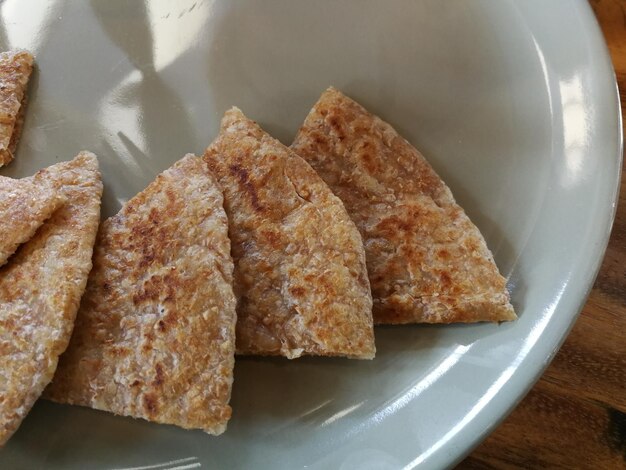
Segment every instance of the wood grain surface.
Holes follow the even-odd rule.
[[[590,296],[576,324],[556,357],[541,379],[501,426],[459,465],[460,469],[526,468],[617,469],[626,468],[626,178],[623,171],[617,215],[604,261]],[[626,0],[591,0],[591,4],[599,21],[611,52],[619,85],[623,116],[626,109]]]

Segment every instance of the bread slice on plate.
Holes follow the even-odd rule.
[[[311,110],[291,147],[312,166],[342,201],[359,229],[364,241],[374,304],[374,321],[379,324],[472,322],[514,320],[516,316],[510,303],[505,280],[500,274],[481,234],[454,199],[449,189],[421,154],[389,125],[334,88],[328,88]]]
[[[235,265],[235,293],[238,299],[237,353],[249,355],[280,355],[295,359],[303,354],[371,359],[375,353],[371,307],[372,303],[361,237],[341,202],[307,163],[279,142],[271,137],[236,107],[225,113],[218,138],[206,150],[204,157],[223,190]]]
[[[67,348],[79,303],[91,266],[92,251],[99,221],[102,186],[96,156],[84,151],[71,161],[59,163],[37,173],[32,179],[36,185],[50,185],[67,200],[16,253],[0,271],[0,446],[4,444],[17,428],[51,379],[55,371],[59,355]]]
[[[66,199],[62,191],[55,189],[53,185],[37,183],[31,178],[15,179],[0,176],[0,266],[6,263],[7,259],[15,252],[19,245],[29,240],[40,226],[64,203]]]
[[[159,176],[143,191],[127,202],[118,214],[102,222],[94,253],[94,265],[80,309],[69,348],[62,357],[54,379],[44,396],[56,402],[86,406],[122,415],[189,428],[198,428],[215,435],[223,432],[231,415],[229,402],[233,377],[235,338],[235,299],[232,288],[233,265],[222,195],[201,159],[192,155],[187,155]]]
[[[33,65],[33,56],[27,51],[23,50],[0,52],[0,168],[13,160],[23,124],[25,106],[26,92]]]

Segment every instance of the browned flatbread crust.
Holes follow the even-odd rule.
[[[9,163],[13,160],[23,125],[26,91],[33,66],[33,56],[27,51],[19,50],[0,53],[0,167]]]
[[[398,134],[393,128],[335,89],[331,88],[324,92],[307,117],[291,148],[309,162],[342,201],[361,233],[365,244],[367,263],[374,301],[374,323],[396,324],[420,322],[439,323],[514,320],[516,316],[510,303],[505,280],[500,274],[480,232],[456,203],[449,189],[419,152]]]
[[[4,265],[9,257],[13,254],[20,244],[24,243],[30,239],[45,220],[49,218],[55,210],[59,208],[66,200],[62,193],[49,184],[37,184],[32,178],[14,179],[0,176],[0,266]]]
[[[37,173],[32,179],[39,184],[51,184],[68,200],[40,228],[31,240],[24,244],[4,267],[0,269],[0,446],[4,444],[17,428],[51,379],[57,366],[58,356],[66,349],[72,330],[75,316],[91,265],[91,257],[100,214],[100,203],[102,188],[97,160],[93,154],[83,152],[72,161],[56,164]]]
[[[223,209],[222,195],[202,160],[189,154],[161,175],[143,191],[127,202],[119,213],[102,223],[96,244],[93,268],[77,319],[70,346],[62,357],[56,374],[44,396],[57,402],[87,406],[123,415],[190,428],[199,428],[213,434],[222,433],[231,414],[229,402],[233,377],[235,338],[235,298],[232,289],[233,264],[230,254],[227,219]]]
[[[283,355],[291,359],[304,354],[360,358],[372,358],[375,353],[371,308],[371,298],[362,242],[358,232],[341,203],[308,164],[242,114],[237,108],[232,108],[223,118],[220,135],[203,156],[223,189],[235,268],[235,293],[238,299],[237,350],[238,354]]]

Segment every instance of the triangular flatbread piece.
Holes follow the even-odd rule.
[[[224,431],[231,414],[229,402],[233,377],[235,338],[235,299],[232,289],[233,266],[222,195],[201,158],[188,155],[160,175],[143,191],[127,202],[118,214],[103,222],[98,235],[94,256],[94,265],[76,322],[70,346],[62,357],[56,375],[43,396],[57,402],[86,406],[123,415],[190,428],[199,428],[216,435]]]
[[[376,323],[440,323],[514,320],[516,316],[510,303],[505,280],[500,274],[480,232],[456,203],[449,189],[419,152],[398,134],[393,128],[335,89],[331,88],[324,93],[308,115],[291,148],[309,162],[342,201],[359,229],[364,241],[374,304],[374,319]]]
[[[50,183],[68,200],[40,228],[31,240],[22,246],[4,267],[0,268],[0,446],[4,444],[17,428],[51,379],[57,366],[58,357],[68,345],[80,299],[84,290],[91,264],[91,257],[99,219],[102,188],[96,156],[84,151],[71,161],[54,165],[37,173],[32,180],[39,184]]]
[[[15,252],[19,245],[29,240],[47,218],[66,201],[65,196],[48,183],[36,183],[32,178],[14,179],[0,176],[0,266],[4,265],[9,257]]]
[[[223,189],[235,268],[235,293],[238,297],[237,350],[238,354],[283,355],[292,359],[303,354],[363,358],[372,358],[375,352],[371,308],[371,296],[366,272],[364,251],[359,233],[342,204],[307,163],[265,132],[254,122],[245,117],[239,109],[233,108],[223,117],[220,135],[203,156]]]
[[[26,94],[28,83],[33,67],[33,56],[27,51],[19,50],[0,53],[0,167],[9,164],[13,159],[23,124]]]

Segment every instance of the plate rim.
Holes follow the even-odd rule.
[[[617,154],[610,159],[617,164],[616,173],[612,181],[612,209],[605,227],[603,238],[600,243],[599,255],[593,263],[585,281],[586,287],[577,304],[576,308],[570,316],[566,326],[556,340],[546,360],[538,367],[531,371],[531,379],[526,381],[525,386],[517,389],[518,390],[495,420],[469,441],[465,447],[459,447],[456,452],[451,453],[449,462],[433,462],[445,464],[449,468],[453,468],[460,463],[482,444],[484,440],[500,426],[523,400],[541,378],[556,356],[576,323],[586,304],[600,270],[605,257],[616,216],[619,200],[624,158],[624,134],[622,110],[618,84],[615,70],[607,43],[591,5],[587,1],[582,1],[582,7],[591,31],[598,41],[602,49],[595,51],[602,55],[602,59],[608,66],[612,86],[607,95],[612,95],[612,103],[615,107],[616,114],[613,118],[616,125],[617,132],[614,137],[617,144]],[[418,467],[409,464],[403,468],[407,470]],[[517,368],[510,379],[519,374]],[[474,419],[485,412],[481,410]]]

